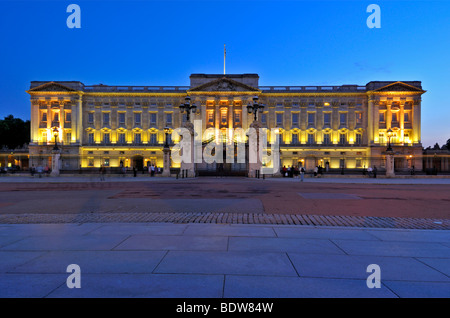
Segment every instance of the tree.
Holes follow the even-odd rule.
[[[450,139],[449,139],[445,142],[447,143],[443,145],[441,149],[444,150],[450,150]]]
[[[440,150],[440,147],[438,143],[436,143],[433,148],[433,150]]]
[[[0,120],[0,148],[5,147],[9,149],[14,149],[22,146],[30,142],[30,120],[24,121],[20,118],[16,118],[12,115],[8,115],[2,120]]]

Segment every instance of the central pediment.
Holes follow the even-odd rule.
[[[259,89],[225,77],[224,77],[200,85],[195,87],[194,87],[188,91],[193,92],[223,92],[227,91],[238,92],[259,92]]]
[[[38,86],[30,89],[29,92],[76,92],[76,90],[74,89],[59,83],[55,82],[52,81]]]
[[[408,84],[404,82],[397,81],[383,86],[373,90],[375,92],[424,92],[421,88]]]

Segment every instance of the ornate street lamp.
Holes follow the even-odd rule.
[[[190,115],[191,111],[194,115],[196,112],[197,106],[194,104],[191,105],[189,96],[188,95],[185,99],[185,103],[180,105],[179,107],[181,111],[182,115],[185,111],[186,113],[186,120],[189,121],[190,119]]]
[[[168,135],[170,131],[170,128],[169,127],[165,127],[164,129],[165,137],[165,142],[164,146],[165,148],[169,148],[168,139]]]
[[[55,139],[55,145],[53,149],[54,150],[56,151],[60,149],[58,148],[57,143],[57,139],[59,135],[59,131],[57,127],[56,126],[52,128],[52,133]]]
[[[254,121],[258,120],[257,119],[257,115],[258,109],[261,113],[265,106],[262,104],[260,104],[257,102],[259,97],[255,96],[253,98],[253,106],[250,102],[247,106],[247,110],[249,114],[254,114]]]
[[[391,146],[391,141],[390,143],[391,138],[393,135],[393,131],[389,128],[387,131],[388,142],[388,146],[387,151],[393,151],[393,150]]]

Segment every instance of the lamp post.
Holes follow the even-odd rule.
[[[164,148],[169,148],[168,137],[169,131],[170,133],[170,129],[169,127],[165,127],[164,129],[165,137],[165,141]]]
[[[57,145],[57,139],[59,135],[59,131],[57,127],[56,126],[52,128],[52,133],[55,139],[55,144],[53,150],[55,151],[59,150],[59,149]]]
[[[191,105],[190,98],[188,95],[185,99],[185,103],[180,105],[179,107],[181,111],[182,115],[185,111],[186,113],[186,120],[189,121],[190,119],[190,115],[191,111],[194,115],[196,113],[197,105],[196,107],[195,103]]]
[[[165,177],[170,177],[170,149],[168,141],[168,135],[170,131],[170,129],[169,127],[165,127],[164,129],[165,137],[165,143],[163,149],[163,169],[162,176]]]
[[[260,104],[257,102],[259,97],[255,96],[253,98],[253,104],[249,103],[247,106],[247,110],[249,114],[254,114],[254,121],[258,120],[257,119],[257,115],[258,109],[261,113],[265,106],[262,104]]]
[[[387,131],[388,142],[388,146],[387,151],[393,151],[393,150],[391,146],[391,141],[390,143],[391,138],[393,135],[393,131],[389,128]]]
[[[391,146],[391,137],[393,136],[393,132],[390,128],[387,130],[388,142],[388,147],[386,151],[386,176],[389,177],[393,177],[395,176],[394,165],[394,152]]]
[[[51,175],[54,176],[59,176],[60,173],[59,168],[60,150],[57,145],[57,139],[59,135],[59,133],[58,126],[57,128],[56,126],[52,128],[52,133],[55,139],[55,144],[52,151],[52,162]]]

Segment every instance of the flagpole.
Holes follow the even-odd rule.
[[[226,61],[225,63],[226,57],[226,52],[225,43],[224,46],[224,68],[223,71],[225,76],[225,65]]]

